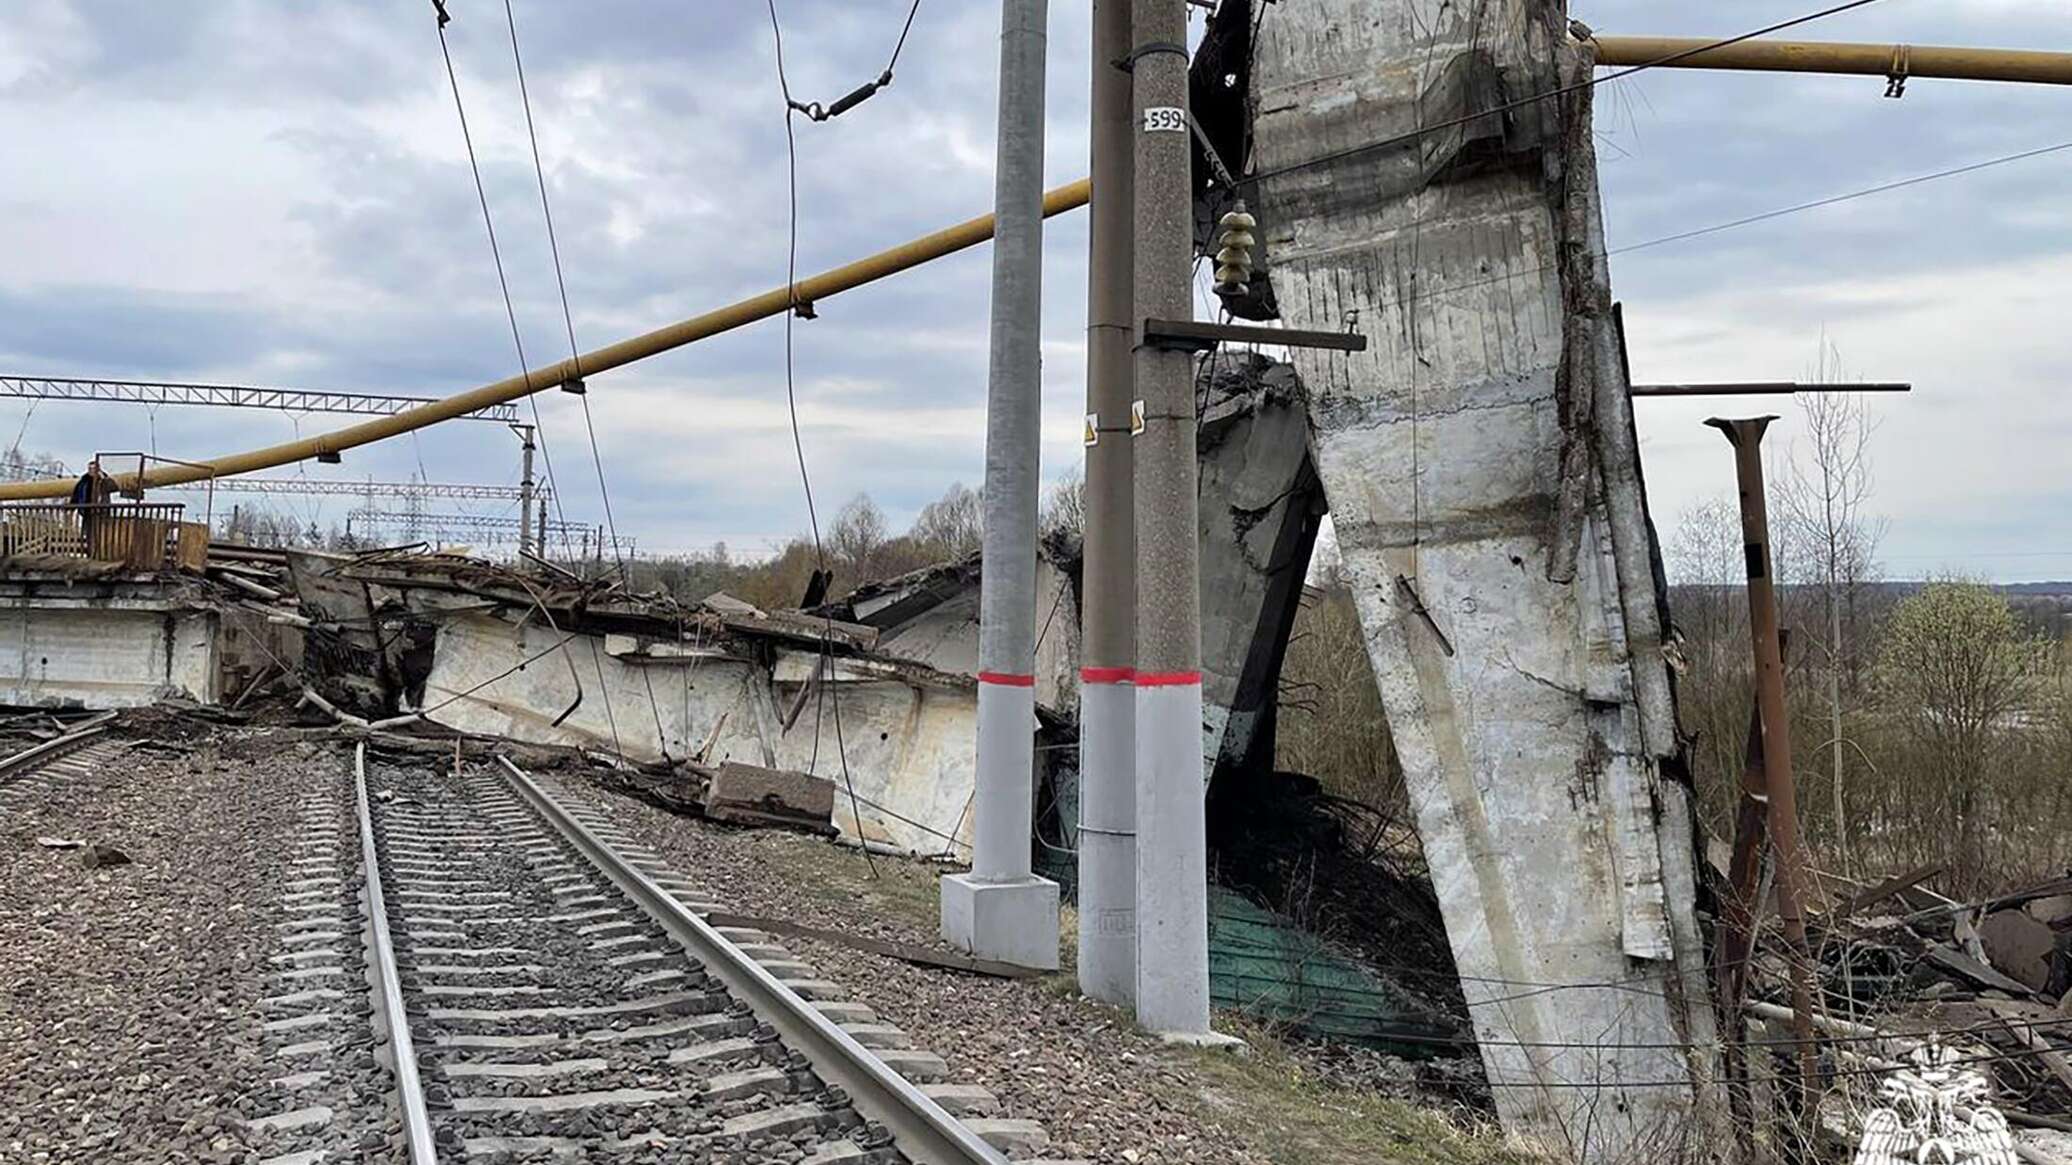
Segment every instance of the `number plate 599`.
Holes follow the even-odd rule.
[[[1143,112],[1143,132],[1185,132],[1187,128],[1186,114],[1182,109],[1175,107],[1147,107]]]

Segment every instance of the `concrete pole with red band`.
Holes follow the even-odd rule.
[[[1137,606],[1135,692],[1137,892],[1137,1019],[1144,1028],[1183,1039],[1211,1038],[1209,1019],[1197,481],[1193,359],[1187,352],[1148,346],[1138,332],[1134,378],[1145,417],[1134,451]],[[1192,203],[1186,0],[1133,0],[1135,298],[1133,318],[1191,319]]]
[[[1093,0],[1087,369],[1088,443],[1085,452],[1085,519],[1080,691],[1077,974],[1086,995],[1120,1007],[1134,1003],[1136,982],[1136,885],[1134,695],[1130,682],[1135,652],[1135,581],[1130,404],[1135,395],[1132,374],[1132,83],[1126,62],[1131,46],[1131,0]]]
[[[1047,0],[1003,0],[997,160],[982,558],[973,870],[941,881],[941,927],[946,943],[980,957],[1044,970],[1058,967],[1058,886],[1031,873],[1035,711],[1033,675],[1040,418],[1040,309]]]

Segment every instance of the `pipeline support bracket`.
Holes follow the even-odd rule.
[[[1212,350],[1223,342],[1264,344],[1355,352],[1367,350],[1367,338],[1359,333],[1320,331],[1145,318],[1142,327],[1142,344],[1153,349],[1195,352]]]

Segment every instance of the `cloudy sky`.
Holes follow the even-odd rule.
[[[0,24],[0,372],[234,382],[441,395],[515,373],[516,362],[427,0],[316,3],[9,0]],[[1914,395],[1878,401],[1876,509],[1891,521],[1882,558],[1896,577],[1952,568],[2007,579],[2072,578],[2072,406],[2063,402],[2072,260],[2072,150],[1615,258],[1638,380],[1781,379],[1806,374],[1825,335],[1855,377],[1913,381]],[[783,283],[787,241],[784,127],[766,11],[758,0],[517,2],[516,12],[579,341],[586,349]],[[1616,247],[2072,138],[2072,91],[1916,80],[1902,101],[1882,98],[1883,81],[1659,71],[1601,89],[1598,126],[1609,235]],[[982,460],[987,258],[983,249],[821,304],[819,319],[796,327],[797,385],[806,446],[823,512],[867,490],[899,525],[955,480],[976,484]],[[784,410],[783,326],[774,320],[593,380],[590,403],[620,528],[648,551],[728,544],[756,554],[806,523]],[[835,123],[799,125],[799,270],[811,273],[990,208],[998,6],[988,0],[925,0],[892,88]],[[567,353],[501,4],[452,0],[449,36],[531,362]],[[2,400],[0,441],[79,465],[92,450],[145,448],[192,459],[335,428],[338,416]],[[2072,50],[2072,20],[2057,0],[1888,0],[1796,31],[1795,36]],[[787,65],[797,95],[827,102],[884,68],[905,0],[782,0]],[[1083,363],[1084,217],[1054,220],[1046,241],[1046,476],[1076,463]],[[516,441],[497,425],[458,422],[284,475],[506,483],[518,477]],[[1650,489],[1660,523],[1730,483],[1726,444],[1697,423],[1719,404],[1639,402]],[[1053,2],[1049,172],[1054,184],[1085,173],[1088,32],[1082,3]],[[1806,2],[1717,4],[1576,0],[1572,13],[1602,32],[1724,36],[1802,12]],[[538,397],[570,521],[601,517],[582,412],[573,397]],[[352,503],[280,502],[329,525]]]

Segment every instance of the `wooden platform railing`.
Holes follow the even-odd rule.
[[[56,505],[16,504],[0,505],[0,557],[37,555],[86,559],[121,564],[143,572],[178,568],[186,558],[201,558],[199,553],[182,553],[196,542],[205,553],[206,533],[199,525],[181,521],[182,503],[113,503],[93,505]]]

